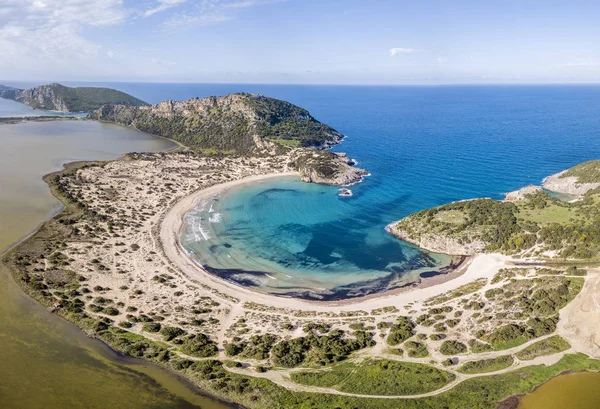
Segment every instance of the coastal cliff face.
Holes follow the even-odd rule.
[[[342,186],[354,184],[360,182],[368,174],[365,170],[351,166],[354,163],[343,154],[339,154],[326,151],[320,151],[303,149],[294,151],[292,156],[295,157],[295,167],[300,173],[302,181],[312,183],[336,185]]]
[[[51,85],[47,86],[42,86],[21,91],[15,98],[15,100],[35,109],[41,109],[54,111],[69,112],[69,109],[64,99],[58,96],[56,90],[57,87]]]
[[[132,96],[120,91],[106,88],[84,87],[73,88],[64,86],[59,84],[49,84],[25,90],[16,89],[3,86],[0,90],[0,97],[17,101],[35,109],[39,109],[63,112],[87,112],[98,108],[108,103],[117,103],[130,106],[136,106],[147,105],[146,103]]]
[[[543,187],[548,190],[553,192],[576,196],[581,196],[592,190],[600,187],[600,182],[581,182],[579,177],[575,175],[571,176],[569,174],[567,170],[551,176],[545,179],[543,183]],[[595,161],[598,162],[600,167],[600,161]]]
[[[415,245],[421,248],[432,252],[458,256],[461,255],[468,256],[485,252],[486,244],[483,240],[477,239],[471,239],[471,241],[466,241],[465,238],[454,237],[408,229],[400,223],[392,223],[386,227],[387,232],[400,239]]]
[[[185,101],[165,101],[159,104],[145,107],[134,107],[118,105],[106,105],[90,114],[89,118],[130,126],[145,132],[175,140],[191,148],[216,150],[220,152],[244,155],[252,155],[265,149],[273,152],[279,147],[309,147],[324,148],[337,144],[343,139],[343,135],[312,117],[308,111],[287,102],[255,94],[232,94],[225,96],[201,98],[196,98]]]

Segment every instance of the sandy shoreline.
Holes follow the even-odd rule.
[[[355,298],[336,301],[315,301],[284,297],[262,293],[228,282],[203,269],[187,255],[181,244],[180,240],[185,215],[202,200],[227,190],[248,184],[280,177],[299,176],[297,171],[253,176],[214,186],[192,193],[175,204],[165,215],[159,228],[159,239],[162,244],[166,257],[189,278],[207,284],[221,292],[244,302],[251,302],[263,304],[276,308],[290,308],[309,311],[347,311],[359,309],[373,309],[421,300],[452,289],[482,276],[480,272],[485,271],[491,276],[499,269],[506,266],[505,261],[508,257],[496,255],[483,255],[464,258],[448,272],[428,278],[421,278],[420,284]],[[486,264],[491,262],[491,268],[482,268],[482,260],[486,260]]]

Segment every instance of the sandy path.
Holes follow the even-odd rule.
[[[572,346],[574,350],[584,353],[597,359],[600,358],[600,269],[588,269],[588,275],[585,279],[585,283],[579,295],[564,308],[560,311],[560,319],[558,324],[557,333],[567,340]]]

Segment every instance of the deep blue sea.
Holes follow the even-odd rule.
[[[335,150],[346,152],[372,174],[362,183],[351,187],[355,196],[340,199],[335,188],[306,184],[288,178],[229,191],[203,210],[198,208],[189,218],[206,223],[210,240],[183,238],[198,255],[198,261],[213,268],[216,273],[240,283],[279,293],[299,293],[304,287],[325,291],[325,298],[349,297],[400,285],[414,278],[415,271],[432,270],[448,262],[447,258],[427,254],[389,236],[384,230],[385,225],[418,210],[457,200],[479,197],[503,198],[504,193],[529,184],[539,184],[544,177],[586,160],[600,158],[600,86],[438,86],[416,87],[304,86],[245,84],[210,85],[101,83],[96,85],[115,87],[152,103],[244,91],[263,94],[292,102],[309,110],[312,115],[348,136]],[[213,205],[213,214],[206,213]]]

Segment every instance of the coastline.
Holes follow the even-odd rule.
[[[225,351],[228,342],[235,342],[236,328],[242,318],[251,333],[269,333],[287,337],[299,337],[304,326],[314,322],[335,326],[345,331],[356,321],[370,325],[382,320],[396,320],[400,314],[415,316],[431,309],[426,300],[481,279],[489,280],[502,268],[510,267],[511,257],[494,254],[481,254],[471,258],[456,259],[451,273],[425,278],[422,288],[410,287],[396,293],[381,293],[368,297],[337,302],[308,301],[262,294],[224,281],[199,269],[180,247],[179,240],[184,214],[204,195],[213,195],[220,190],[268,178],[298,175],[283,166],[266,165],[258,159],[249,164],[237,159],[198,158],[180,153],[169,155],[133,154],[124,159],[70,172],[72,179],[45,179],[58,188],[58,198],[66,204],[64,212],[53,219],[30,239],[34,242],[58,224],[58,220],[75,210],[78,202],[69,201],[68,197],[75,197],[103,212],[113,206],[150,208],[139,223],[124,228],[119,237],[126,238],[118,261],[125,271],[87,270],[86,286],[103,296],[152,314],[155,308],[166,308],[168,313],[163,325],[180,325],[193,335],[199,330],[186,323],[197,301],[207,298],[220,307],[207,318],[215,320],[215,324],[202,324],[201,331],[218,345],[219,354],[209,360],[204,357],[193,359],[174,344],[166,344],[161,335],[150,333],[139,324],[121,329],[114,320],[124,319],[123,315],[113,316],[114,327],[99,331],[60,307],[54,312],[76,324],[91,336],[99,338],[114,349],[127,353],[131,341],[119,334],[134,338],[172,357],[170,363],[158,360],[161,355],[142,355],[146,358],[182,374],[181,362],[212,365],[220,365],[241,359],[246,368],[254,368],[266,361],[229,356]],[[98,246],[85,252],[73,241],[68,254],[74,258],[70,268],[83,274],[96,257],[112,257],[120,239],[107,236],[97,237]],[[253,373],[252,369],[246,370],[222,369],[229,376],[239,376],[249,380],[254,388],[294,394],[308,392],[336,395],[330,389],[300,390]],[[234,392],[217,390],[212,382],[186,367],[182,372],[203,388],[220,397],[232,399],[250,407],[260,407]],[[391,359],[383,330],[375,329],[372,335],[379,335],[376,345],[358,353],[353,358],[375,357],[379,359]],[[426,364],[443,369],[439,345],[431,347],[431,358],[392,358],[396,360]],[[166,285],[153,279],[168,273],[175,275]],[[31,292],[34,298],[41,295],[21,281],[16,273],[17,281]],[[351,394],[352,399],[376,399],[381,397]],[[271,368],[268,373],[277,376],[283,368]],[[114,189],[106,182],[121,184],[124,189]],[[293,321],[293,329],[283,329],[282,324]],[[171,181],[177,182],[172,189],[161,189]],[[108,186],[112,195],[109,199],[101,186]],[[140,188],[149,184],[154,187],[153,192]],[[46,297],[40,301],[50,307],[51,300]],[[127,247],[139,243],[138,249],[132,252]],[[129,283],[133,288],[120,288],[120,283]],[[453,390],[454,384],[448,390],[441,388],[438,395]],[[201,175],[203,179],[204,189],[198,190]],[[71,188],[88,195],[81,198]],[[97,312],[87,306],[85,313]],[[451,330],[460,337],[464,337],[460,331]],[[186,292],[172,291],[176,286]],[[141,293],[132,293],[135,288],[142,289]],[[103,290],[95,290],[99,283]]]
[[[440,292],[444,292],[456,286],[448,283],[466,275],[465,280],[479,278],[478,274],[473,273],[471,266],[478,256],[463,256],[453,257],[460,261],[444,268],[448,271],[441,272],[431,277],[420,277],[419,282],[402,287],[363,296],[335,301],[323,301],[286,297],[259,292],[227,281],[207,271],[191,258],[182,246],[180,241],[185,215],[202,200],[229,189],[260,181],[280,177],[299,176],[298,172],[279,173],[260,175],[213,186],[193,193],[185,197],[175,204],[166,212],[159,225],[156,240],[161,243],[165,256],[190,279],[202,282],[208,282],[219,291],[232,297],[257,303],[263,303],[276,308],[291,308],[303,310],[316,310],[325,311],[333,309],[339,309],[346,310],[359,308],[370,309],[381,308],[391,303],[406,302],[406,297],[414,302],[420,298],[429,296],[430,289],[434,288]],[[505,263],[486,256],[487,260],[493,259],[493,265],[499,269]],[[424,290],[422,297],[416,296],[406,296],[411,293],[420,294]]]

